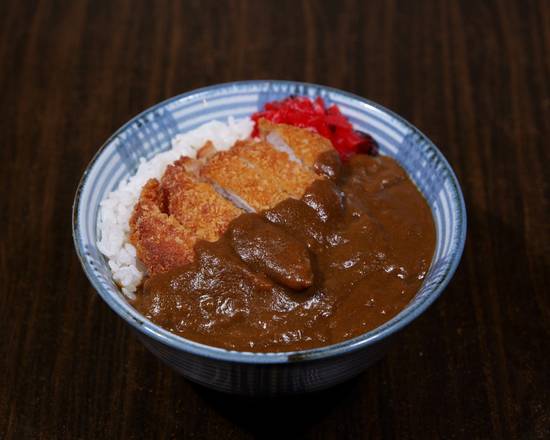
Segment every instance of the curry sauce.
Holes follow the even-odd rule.
[[[287,198],[270,209],[256,213],[244,213],[235,218],[216,242],[200,241],[195,244],[193,262],[167,272],[153,275],[147,280],[133,305],[150,320],[176,334],[203,344],[239,351],[270,352],[302,350],[333,344],[359,335],[377,327],[401,311],[418,291],[429,268],[435,245],[435,229],[431,212],[424,198],[397,162],[388,157],[357,154],[341,166],[329,155],[318,159],[316,166],[330,170],[331,179],[315,180],[300,199]]]

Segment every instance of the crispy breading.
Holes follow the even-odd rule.
[[[216,153],[201,169],[201,176],[215,183],[228,192],[240,198],[256,211],[267,209],[288,197],[285,191],[278,185],[276,180],[272,177],[262,175],[254,165],[242,159],[233,148],[232,149]]]
[[[207,141],[197,152],[196,156],[198,160],[207,160],[207,159],[215,154],[217,150],[211,141]]]
[[[185,156],[181,156],[178,160],[174,161],[169,167],[172,166],[178,167],[184,170],[189,174],[196,178],[199,174],[200,167],[202,166],[202,161]]]
[[[138,258],[147,268],[150,274],[160,273],[175,267],[185,265],[193,260],[193,247],[196,241],[196,237],[188,231],[173,217],[163,212],[165,205],[163,194],[157,179],[150,179],[143,188],[140,198],[134,209],[130,222],[130,241],[136,248]]]
[[[186,171],[184,162],[180,160],[168,166],[161,180],[161,185],[165,195],[168,211],[188,232],[200,239],[214,242],[224,232],[229,222],[243,212],[216,192],[212,185],[198,181],[195,177]]]
[[[149,180],[143,189],[130,221],[130,241],[136,248],[138,257],[148,269],[149,274],[159,273],[190,263],[194,257],[194,245],[198,240],[215,241],[225,230],[229,222],[239,215],[242,211],[218,194],[210,184],[199,182],[193,173],[197,162],[192,159],[184,157],[168,166],[160,182],[155,179]]]
[[[303,194],[306,188],[317,179],[321,178],[309,169],[299,163],[290,160],[288,154],[277,150],[270,144],[264,141],[257,142],[249,141],[239,141],[231,148],[236,154],[247,162],[252,164],[264,179],[269,179],[286,193],[287,197],[300,198]]]
[[[272,133],[280,138],[284,143],[290,147],[298,159],[308,166],[313,167],[318,157],[323,153],[334,149],[331,142],[327,139],[314,131],[285,124],[276,124],[263,118],[258,121],[259,132],[262,139],[267,140],[268,136]]]

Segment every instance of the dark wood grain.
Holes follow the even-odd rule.
[[[550,439],[550,242],[549,238],[550,88],[550,3],[546,1],[300,1],[90,1],[0,1],[0,272],[0,439],[63,438],[264,438],[269,436],[310,438],[483,439],[489,438]],[[71,236],[71,206],[78,179],[95,151],[112,132],[136,113],[165,98],[205,85],[234,80],[265,78],[304,80],[341,88],[375,100],[407,118],[436,142],[454,167],[462,184],[468,208],[469,229],[464,258],[444,296],[403,334],[401,341],[386,358],[353,381],[319,395],[277,400],[252,400],[220,395],[192,385],[158,362],[95,294],[76,259]]]

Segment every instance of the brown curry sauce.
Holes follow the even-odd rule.
[[[233,222],[217,242],[199,242],[195,247],[195,261],[189,265],[148,278],[134,303],[136,309],[157,324],[178,335],[208,345],[241,351],[270,352],[302,350],[333,344],[359,335],[377,327],[401,311],[416,294],[430,265],[435,245],[435,230],[432,215],[424,198],[399,165],[391,158],[358,154],[341,166],[330,155],[317,162],[318,168],[328,170],[333,180],[318,180],[309,187],[301,200],[289,199],[262,213],[240,215]]]

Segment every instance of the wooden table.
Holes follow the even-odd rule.
[[[546,1],[303,1],[154,1],[115,1],[16,1],[0,3],[0,131],[2,138],[0,150],[0,438],[8,439],[221,438],[309,438],[484,439],[489,438],[550,439],[550,327],[549,248],[550,3]],[[429,311],[411,325],[387,357],[353,381],[318,395],[271,400],[237,398],[207,391],[184,380],[153,358],[93,291],[76,258],[71,235],[71,207],[78,180],[95,151],[113,131],[138,112],[170,96],[210,84],[234,80],[263,78],[294,79],[329,85],[363,95],[399,113],[426,133],[442,150],[458,174],[467,203],[469,220],[468,239],[462,263],[446,292]]]

